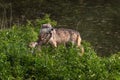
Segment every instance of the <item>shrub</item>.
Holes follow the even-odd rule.
[[[15,79],[20,80],[28,79],[39,80],[83,80],[119,80],[120,78],[120,67],[119,69],[120,63],[120,53],[114,55],[109,58],[99,57],[98,57],[96,53],[92,48],[89,42],[83,41],[83,45],[85,49],[85,53],[82,57],[78,55],[79,51],[75,46],[63,47],[65,46],[61,45],[57,48],[52,48],[50,45],[42,46],[41,51],[37,51],[39,50],[35,49],[35,54],[32,54],[30,49],[27,46],[29,42],[34,41],[37,39],[38,32],[35,31],[37,31],[36,28],[34,28],[30,26],[27,25],[26,27],[19,27],[15,26],[11,29],[1,30],[0,33],[1,37],[0,38],[0,79],[3,80],[7,80],[7,79],[11,80]]]

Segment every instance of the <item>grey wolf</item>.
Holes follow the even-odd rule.
[[[81,49],[81,53],[83,54],[84,53],[84,49],[81,44],[81,37],[79,32],[71,29],[61,28],[54,28],[50,25],[52,24],[43,24],[41,27],[39,37],[38,35],[38,39],[37,42],[33,42],[32,46],[33,45],[34,48],[36,45],[40,45],[44,44],[49,43],[53,46],[56,47],[60,44],[64,44],[65,45],[69,42],[70,42],[74,45],[75,45]]]

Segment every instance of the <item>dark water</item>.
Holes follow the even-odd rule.
[[[94,25],[92,26],[89,24],[83,24],[83,26],[81,21],[81,25],[80,23],[78,26],[74,24],[74,26],[72,23],[72,26],[67,26],[67,24],[62,26],[62,25],[59,27],[64,27],[74,29],[79,31],[83,40],[90,42],[93,47],[98,54],[98,55],[103,56],[107,56],[109,55],[120,51],[120,27],[118,26],[114,26],[108,27],[110,26],[105,27],[107,26],[103,26],[97,25],[98,26]]]
[[[79,31],[81,34],[82,39],[86,41],[90,42],[93,47],[98,54],[98,55],[103,56],[109,56],[111,54],[116,53],[120,51],[120,21],[119,23],[120,19],[120,13],[119,15],[120,10],[117,10],[113,9],[109,6],[103,7],[104,6],[100,6],[96,7],[90,7],[84,8],[84,11],[78,10],[82,8],[81,7],[77,9],[76,8],[77,12],[76,13],[70,12],[68,13],[71,13],[66,16],[61,17],[61,19],[58,19],[58,27],[62,27],[71,28]],[[115,13],[111,11],[115,11],[117,13]]]

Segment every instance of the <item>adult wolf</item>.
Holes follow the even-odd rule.
[[[56,47],[60,44],[62,44],[66,45],[66,43],[70,42],[74,45],[75,45],[81,49],[81,53],[83,54],[84,53],[84,49],[81,44],[81,40],[80,33],[77,31],[71,29],[61,28],[54,28],[50,25],[52,24],[43,24],[41,27],[39,36],[38,37],[37,44],[35,45],[40,45],[44,44],[49,43],[55,47]]]

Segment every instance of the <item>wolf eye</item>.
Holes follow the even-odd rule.
[[[50,30],[53,31],[53,28]]]

